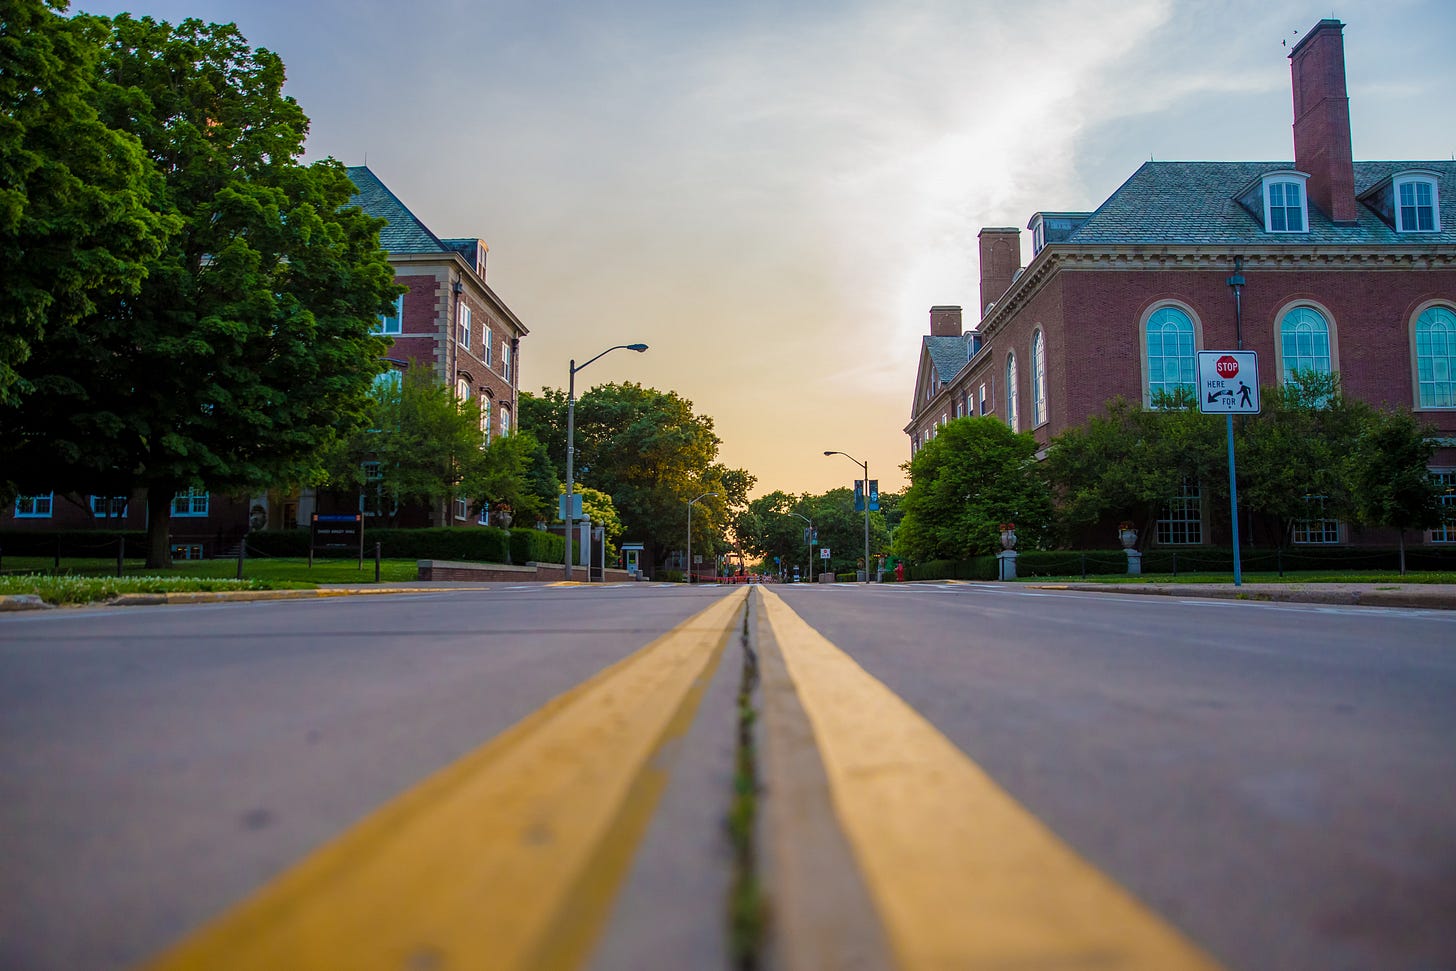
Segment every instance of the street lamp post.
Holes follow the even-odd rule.
[[[812,520],[800,514],[790,512],[789,514],[798,518],[806,522],[808,529],[806,543],[808,559],[806,573],[806,582],[813,583],[813,577],[812,570],[814,533]]]
[[[579,366],[574,359],[570,361],[569,374],[566,461],[565,524],[565,548],[564,579],[570,581],[573,576],[574,483],[574,382],[575,374],[610,352],[619,349],[626,349],[641,353],[648,349],[648,345],[641,343],[611,346]]]
[[[692,508],[695,503],[709,496],[717,496],[718,493],[709,491],[698,496],[693,499],[688,501],[687,508],[688,525],[687,532],[687,556],[686,571],[688,584],[691,585],[692,579],[691,536],[691,526]]]
[[[870,551],[869,536],[870,488],[867,459],[862,462],[841,451],[825,451],[823,455],[828,456],[836,454],[842,455],[863,468],[864,472],[863,487],[864,519],[864,575],[866,584],[870,582]]]

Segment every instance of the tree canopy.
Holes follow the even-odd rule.
[[[1031,546],[1040,541],[1052,519],[1051,495],[1033,467],[1038,444],[1030,433],[1015,433],[1003,422],[990,416],[955,419],[941,427],[935,438],[923,445],[907,465],[911,483],[900,504],[905,514],[895,536],[897,554],[914,559],[959,559],[984,554],[1000,548],[998,539],[1002,523],[1015,523],[1018,534]]]
[[[348,205],[354,188],[337,161],[299,164],[308,122],[295,100],[283,95],[284,67],[277,54],[249,47],[236,27],[187,19],[176,25],[123,15],[112,20],[77,18],[96,46],[94,104],[100,124],[139,143],[147,158],[148,206],[156,222],[175,228],[161,251],[142,260],[140,284],[122,296],[98,297],[72,327],[46,330],[18,371],[32,389],[19,404],[0,408],[0,465],[15,471],[18,488],[120,494],[140,485],[149,493],[149,564],[165,566],[172,495],[184,487],[233,492],[281,481],[310,481],[318,475],[320,449],[364,420],[370,382],[379,371],[383,340],[370,333],[399,290],[377,236],[381,222]]]
[[[624,526],[624,538],[642,542],[653,563],[661,563],[667,551],[687,545],[687,502],[705,492],[717,492],[694,505],[692,519],[694,553],[716,554],[728,548],[723,536],[730,509],[744,505],[756,479],[751,474],[716,463],[720,439],[714,434],[712,417],[695,414],[691,402],[678,395],[632,383],[600,385],[587,391],[575,402],[575,480],[610,495]],[[562,392],[545,388],[540,395],[520,395],[520,424],[544,443],[560,477],[565,478],[567,399]]]

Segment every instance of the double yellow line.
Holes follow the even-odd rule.
[[[704,689],[748,611],[764,681],[767,803],[778,801],[765,853],[778,963],[789,971],[831,970],[855,940],[855,966],[913,968],[1086,968],[1210,971],[1218,966],[1179,933],[1072,851],[913,709],[807,624],[770,590],[758,587],[736,590],[653,643],[556,699],[502,735],[407,793],[148,966],[152,969],[562,969],[579,967],[587,957],[667,780],[653,756],[691,725]],[[843,904],[845,914],[855,913],[855,883],[862,885],[868,920],[824,913]],[[847,879],[825,876],[838,847],[847,850]]]

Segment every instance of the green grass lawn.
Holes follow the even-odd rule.
[[[1244,571],[1241,576],[1243,583],[1301,583],[1456,584],[1456,572],[1408,572],[1404,577],[1395,571],[1299,572],[1287,571],[1281,576],[1276,572],[1254,572]],[[1085,580],[1078,574],[1042,577],[1020,577],[1019,582],[1077,582],[1123,584],[1152,583],[1207,584],[1233,584],[1233,572],[1179,572],[1176,576],[1172,574],[1144,574],[1140,576],[1116,575],[1089,575]]]
[[[170,570],[147,569],[141,559],[125,561],[122,577],[117,579],[115,559],[62,559],[59,574],[53,570],[54,560],[49,557],[4,557],[0,585],[0,594],[36,594],[49,603],[79,603],[110,599],[118,593],[204,591],[210,590],[311,588],[323,584],[373,584],[375,563],[367,559],[361,569],[355,559],[316,559],[311,570],[306,558],[258,558],[244,561],[244,581],[236,581],[237,560],[212,560],[176,561]],[[416,581],[418,573],[416,560],[382,560],[380,578],[383,583],[406,583]]]

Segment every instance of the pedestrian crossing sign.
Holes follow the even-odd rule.
[[[1196,389],[1200,412],[1223,414],[1258,414],[1260,410],[1257,352],[1241,351],[1199,351],[1197,355],[1198,384]]]

